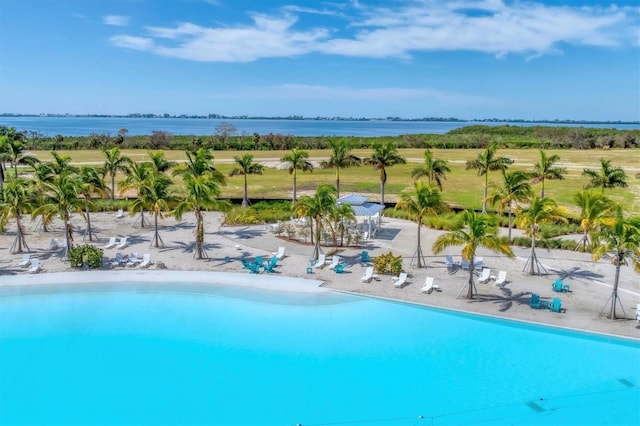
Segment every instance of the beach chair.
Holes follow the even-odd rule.
[[[241,259],[241,261],[243,265],[243,269],[247,269],[249,270],[251,269],[251,265],[254,263],[246,259]]]
[[[316,268],[322,268],[325,266],[326,262],[326,255],[323,253],[321,253],[318,258],[314,266]]]
[[[571,290],[570,289],[569,285],[562,283],[564,282],[560,279],[556,279],[552,284],[552,290],[556,292],[568,292]]]
[[[366,268],[361,279],[362,282],[367,282],[367,283],[372,281],[374,269],[372,266],[370,266]]]
[[[483,258],[481,257],[476,257],[474,260],[474,267],[476,271],[482,271],[483,269]]]
[[[367,263],[371,261],[371,259],[369,255],[368,251],[365,250],[361,252],[361,262],[363,263]]]
[[[49,250],[56,250],[60,248],[60,246],[58,242],[54,237],[53,239],[51,239],[49,246]]]
[[[562,307],[562,303],[560,299],[558,298],[553,298],[552,302],[547,306],[550,311],[559,313],[563,310]]]
[[[638,303],[636,309],[635,318],[638,323],[640,323],[640,303]]]
[[[478,283],[482,283],[485,284],[489,281],[490,277],[490,272],[492,271],[488,268],[483,268],[480,276],[478,279]]]
[[[256,256],[254,263],[259,267],[262,267],[264,264],[264,258],[261,256]]]
[[[548,302],[541,300],[539,295],[532,292],[530,302],[530,307],[534,309],[541,309],[548,308],[549,305]]]
[[[345,267],[346,269],[347,263],[345,262],[341,263],[340,263],[333,268],[334,272],[339,274],[344,273]]]
[[[436,288],[434,284],[434,278],[432,277],[426,277],[424,285],[421,289],[420,291],[423,293],[429,294],[433,292]]]
[[[340,262],[340,256],[338,255],[334,255],[332,258],[332,262],[333,263],[329,264],[329,269],[334,269]]]
[[[463,270],[469,270],[470,268],[470,262],[464,259],[462,259],[461,262],[461,266]]]
[[[150,258],[150,254],[148,253],[144,253],[143,256],[142,260],[138,266],[138,268],[147,268],[151,263]]]
[[[126,259],[122,252],[117,252],[114,259],[111,263],[111,265],[112,267],[121,266],[126,263]]]
[[[109,249],[113,248],[117,245],[116,238],[117,237],[110,237],[109,241],[105,244],[103,248],[105,249]]]
[[[128,258],[126,264],[126,266],[131,267],[136,266],[141,260],[137,258],[137,253],[131,253],[131,254]]]
[[[271,273],[275,273],[275,265],[272,263],[274,262],[269,262],[263,267],[264,271],[264,272]]]
[[[498,276],[495,282],[495,285],[498,286],[504,286],[504,285],[506,282],[506,275],[507,275],[506,271],[500,270],[498,274]]]
[[[259,265],[255,263],[250,263],[248,268],[251,274],[252,273],[256,274],[260,273],[260,265]]]
[[[123,249],[127,247],[128,246],[127,237],[122,237],[124,238],[120,238],[119,243],[114,247],[117,249]]]
[[[39,259],[35,258],[33,259],[32,259],[30,268],[28,270],[29,273],[37,273],[41,271],[40,262],[39,264]]]
[[[396,281],[394,281],[394,287],[399,288],[403,288],[406,282],[408,275],[408,273],[403,273],[405,272],[401,273]]]
[[[282,260],[285,255],[285,248],[284,246],[280,246],[277,252],[273,252],[272,254],[277,257],[278,260]]]
[[[24,255],[23,253],[22,259],[19,264],[20,267],[28,267],[31,263],[31,261],[30,254],[26,253]]]
[[[122,218],[124,217],[124,213],[123,209],[119,209],[116,214],[116,218]]]
[[[449,269],[450,269],[454,268],[455,264],[452,256],[450,255],[446,255],[445,258],[445,266]]]

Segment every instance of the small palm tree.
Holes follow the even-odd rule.
[[[611,160],[606,160],[602,158],[600,159],[601,165],[600,170],[584,169],[582,175],[590,178],[590,182],[584,186],[586,189],[591,188],[601,188],[601,192],[604,193],[604,188],[626,187],[627,183],[626,181],[627,177],[626,174],[622,168],[611,166]]]
[[[104,182],[104,177],[98,169],[88,166],[83,166],[80,170],[80,177],[82,184],[81,183],[80,195],[84,196],[85,204],[85,218],[87,222],[87,227],[86,234],[89,238],[89,241],[93,241],[93,234],[91,224],[90,209],[92,196],[97,195],[102,196],[108,191]]]
[[[154,218],[154,235],[151,241],[151,245],[157,247],[165,246],[159,234],[158,225],[158,219],[164,219],[164,214],[170,211],[170,204],[177,199],[170,193],[170,187],[173,182],[168,176],[152,171],[144,182],[141,192],[141,196],[133,204],[139,203],[141,209],[147,208]]]
[[[26,146],[23,140],[23,136],[16,136],[23,134],[15,132],[13,137],[6,137],[3,147],[4,153],[3,157],[9,161],[14,171],[14,178],[18,179],[18,165],[28,165],[33,166],[40,161],[36,157],[32,156],[27,153]]]
[[[103,167],[105,174],[109,174],[111,181],[110,189],[111,189],[110,197],[111,195],[111,201],[114,201],[115,195],[115,178],[118,172],[125,173],[125,174],[129,172],[129,166],[133,163],[131,159],[125,156],[122,156],[119,148],[115,147],[109,149],[102,149],[106,157]]]
[[[298,201],[293,204],[292,209],[293,213],[298,217],[311,217],[314,219],[316,231],[315,234],[315,243],[313,252],[311,258],[317,260],[321,251],[320,244],[322,233],[322,225],[326,216],[336,207],[336,188],[328,184],[320,184],[313,197],[307,196],[302,196]]]
[[[329,139],[328,144],[332,151],[331,155],[328,161],[321,162],[320,166],[323,168],[335,168],[336,172],[336,197],[340,198],[340,168],[347,168],[361,165],[362,159],[352,154],[346,139]]]
[[[261,175],[265,167],[261,164],[253,162],[253,155],[249,154],[246,154],[241,157],[234,156],[234,160],[238,166],[230,172],[229,176],[243,175],[244,179],[244,187],[243,198],[242,202],[241,207],[245,208],[249,206],[248,193],[248,188],[247,175],[252,174],[257,174]]]
[[[582,245],[585,252],[590,242],[589,235],[594,233],[603,225],[610,225],[613,221],[612,215],[614,206],[613,202],[601,193],[588,190],[584,190],[576,193],[573,198],[576,205],[581,209],[578,217],[580,221],[580,225],[583,231],[583,235],[576,246],[576,251]]]
[[[155,171],[162,174],[166,172],[174,166],[175,162],[167,160],[162,149],[154,152],[149,153],[149,157],[152,165]]]
[[[559,207],[553,199],[547,197],[541,198],[534,196],[530,201],[528,206],[518,208],[516,212],[517,222],[518,226],[526,232],[531,237],[531,252],[523,270],[526,274],[533,275],[537,274],[540,275],[546,271],[537,258],[535,251],[535,244],[540,232],[540,226],[547,223],[560,222],[567,222],[567,218],[570,214],[566,208]]]
[[[198,260],[206,257],[206,252],[204,248],[204,210],[211,208],[226,211],[229,207],[229,202],[217,199],[220,195],[220,186],[225,184],[224,176],[212,166],[213,156],[208,148],[200,148],[196,151],[187,151],[187,163],[174,170],[174,176],[180,175],[186,187],[186,197],[178,203],[174,211],[175,217],[180,221],[185,211],[194,211],[196,222],[196,245],[194,255]]]
[[[131,189],[136,190],[137,201],[139,201],[143,195],[143,189],[149,176],[153,173],[153,169],[149,162],[133,162],[130,165],[126,178],[119,184],[120,192],[122,193]],[[129,213],[132,217],[139,209],[140,213],[140,225],[143,229],[147,223],[144,215],[145,205],[139,202],[133,202],[129,206]]]
[[[502,170],[503,180],[503,185],[492,183],[488,185],[493,189],[487,201],[493,206],[497,205],[497,210],[501,215],[506,209],[508,213],[508,236],[509,242],[511,242],[512,228],[512,222],[513,210],[518,207],[518,203],[526,201],[533,196],[533,192],[529,183],[529,174],[522,171],[514,171],[510,172],[504,169]]]
[[[485,176],[484,189],[484,193],[482,205],[482,213],[486,213],[487,200],[488,196],[488,172],[493,171],[506,169],[509,165],[513,163],[513,160],[507,157],[496,157],[497,148],[497,144],[490,145],[478,155],[476,159],[472,161],[467,161],[466,166],[467,170],[473,169],[477,170],[477,176]]]
[[[555,154],[547,157],[546,151],[540,150],[540,160],[534,165],[534,169],[531,175],[534,184],[539,182],[542,184],[541,189],[540,198],[544,198],[545,186],[545,180],[552,180],[556,179],[561,181],[566,173],[566,168],[554,167],[554,166],[560,159],[559,155]]]
[[[478,214],[472,210],[466,210],[461,213],[460,220],[456,225],[456,229],[437,238],[433,245],[433,250],[435,254],[439,254],[449,247],[462,245],[462,257],[469,262],[471,266],[469,269],[469,276],[465,286],[468,286],[467,299],[472,299],[477,290],[475,290],[474,273],[474,267],[476,250],[480,247],[486,248],[494,252],[505,254],[510,258],[514,256],[509,245],[501,242],[498,236],[498,229],[495,216],[491,216],[482,214]]]
[[[281,158],[281,161],[290,163],[288,169],[290,174],[293,174],[293,201],[295,202],[297,199],[297,170],[300,170],[304,172],[313,172],[313,164],[307,160],[309,156],[307,151],[296,149],[298,148],[293,148],[291,152]]]
[[[621,207],[617,205],[614,221],[601,227],[599,232],[595,236],[595,240],[598,242],[592,253],[593,260],[597,260],[603,257],[608,253],[613,252],[611,261],[616,267],[612,293],[610,299],[611,303],[609,315],[609,319],[616,319],[616,307],[618,303],[622,306],[618,296],[618,289],[621,266],[631,263],[635,271],[640,273],[640,217],[624,218]]]
[[[11,247],[11,253],[22,253],[25,249],[28,253],[30,250],[26,242],[24,229],[21,220],[22,214],[32,209],[34,199],[32,195],[33,189],[33,185],[32,181],[24,179],[13,179],[6,182],[3,191],[3,201],[0,205],[0,228],[4,228],[7,222],[14,218],[16,222],[16,238]]]
[[[381,195],[381,204],[385,206],[385,187],[387,180],[387,176],[386,169],[398,164],[405,164],[406,160],[398,154],[397,148],[392,141],[388,141],[385,143],[378,143],[374,144],[374,151],[371,157],[364,159],[365,163],[373,166],[374,170],[380,170]]]
[[[444,212],[447,208],[442,199],[440,191],[429,184],[418,182],[414,182],[414,192],[410,193],[403,193],[400,200],[396,205],[395,209],[405,211],[415,218],[417,225],[417,246],[415,254],[413,258],[417,260],[417,268],[421,268],[426,265],[421,247],[421,229],[425,216],[434,215]]]
[[[419,179],[426,176],[430,185],[434,183],[441,192],[442,190],[442,181],[446,179],[446,173],[452,172],[448,166],[448,162],[446,160],[434,159],[431,151],[427,149],[424,153],[424,165],[416,167],[412,172],[412,179]]]

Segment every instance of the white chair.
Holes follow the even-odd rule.
[[[329,269],[334,269],[340,262],[340,256],[338,255],[333,255],[332,258],[332,262],[329,266]]]
[[[277,252],[273,252],[272,254],[277,257],[278,260],[280,260],[284,257],[285,253],[285,248],[284,246],[280,246]]]
[[[637,305],[635,317],[637,322],[640,323],[640,303],[638,304]]]
[[[476,257],[474,260],[474,267],[476,271],[481,271],[483,268],[483,258],[481,257]]]
[[[60,246],[58,242],[54,237],[53,239],[51,239],[49,247],[49,250],[56,250],[60,248]]]
[[[115,248],[118,249],[123,249],[127,247],[128,245],[127,241],[127,237],[122,237],[124,238],[120,238],[119,243],[117,244]]]
[[[117,252],[115,255],[115,259],[111,262],[111,266],[115,267],[118,266],[122,266],[125,262],[126,264],[126,260],[122,252]]]
[[[322,268],[325,266],[326,260],[326,256],[323,252],[322,254],[320,254],[317,261],[314,266],[316,267],[314,268]]]
[[[363,282],[370,282],[372,281],[374,268],[371,266],[366,268],[364,273],[360,280]]]
[[[143,254],[142,262],[138,265],[138,268],[145,268],[151,265],[150,257],[150,254],[148,253],[144,253],[146,254]]]
[[[40,272],[41,268],[40,269],[39,259],[35,258],[33,259],[32,259],[30,268],[28,270],[29,273],[36,273]]]
[[[30,254],[26,253],[24,253],[21,261],[19,264],[20,267],[26,267],[30,265],[31,263]]]
[[[449,269],[453,268],[455,264],[452,256],[450,255],[446,255],[445,258],[445,264],[448,269]]]
[[[126,264],[126,266],[131,267],[136,265],[141,262],[140,261],[137,256],[137,253],[131,253],[131,254],[128,258],[128,260]]]
[[[478,283],[482,283],[485,284],[489,281],[490,277],[490,272],[491,272],[490,268],[483,268],[480,276],[478,279]]]
[[[104,245],[104,249],[110,249],[115,247],[117,243],[116,241],[116,237],[110,237],[109,241],[108,243]]]
[[[120,209],[117,211],[116,218],[122,218],[124,217],[124,213],[123,209]]]
[[[468,260],[462,259],[461,262],[461,266],[463,270],[469,270],[470,268],[470,264]]]
[[[424,286],[419,290],[423,293],[425,293],[430,294],[434,289],[434,279],[435,278],[427,276],[425,280]]]
[[[408,275],[407,273],[400,273],[399,277],[398,278],[394,283],[394,287],[398,288],[402,288],[405,285]]]
[[[504,286],[504,285],[506,282],[506,275],[507,275],[506,271],[501,271],[503,270],[499,271],[498,276],[495,282],[495,285],[500,286]]]

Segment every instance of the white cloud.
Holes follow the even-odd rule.
[[[457,1],[433,0],[415,0],[402,3],[390,2],[388,7],[368,7],[353,0],[348,7],[327,3],[322,10],[295,6],[282,7],[279,15],[253,14],[251,25],[207,27],[182,22],[174,27],[145,27],[145,37],[122,35],[111,39],[115,45],[188,60],[214,62],[248,62],[270,57],[287,57],[312,53],[357,57],[410,59],[414,53],[429,51],[474,51],[500,56],[511,54],[520,54],[529,59],[558,51],[563,44],[597,46],[638,45],[636,25],[640,12],[640,8],[551,6],[538,3],[506,3],[500,0],[461,0]],[[304,28],[296,14],[339,15],[349,22],[345,28],[326,27]],[[344,34],[339,38],[331,38],[338,32]],[[111,22],[123,22],[114,18]]]
[[[106,15],[108,16],[103,16],[103,23],[107,25],[116,26],[126,26],[128,25],[130,21],[130,17],[128,16],[112,15]]]

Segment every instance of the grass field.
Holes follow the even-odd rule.
[[[546,181],[545,186],[545,195],[552,197],[561,204],[571,206],[573,196],[588,180],[581,175],[584,168],[599,169],[601,157],[611,161],[613,166],[622,168],[627,172],[629,187],[621,189],[606,190],[606,194],[635,214],[640,214],[640,179],[635,177],[640,171],[640,149],[620,150],[546,150],[548,155],[557,154],[561,157],[558,166],[567,168],[566,180]],[[446,201],[457,206],[480,208],[483,194],[484,177],[478,177],[475,170],[465,170],[466,161],[475,159],[481,150],[433,149],[434,158],[447,160],[452,170],[443,185],[443,196]],[[275,198],[291,198],[293,177],[285,170],[267,166],[264,175],[248,175],[249,197],[253,201]],[[407,160],[407,164],[387,168],[388,179],[385,188],[385,200],[389,202],[397,201],[400,193],[413,187],[412,170],[423,162],[423,149],[401,149],[399,154]],[[353,192],[369,195],[372,201],[380,201],[380,186],[379,173],[370,166],[364,166],[340,170],[341,186],[341,195]],[[312,194],[320,183],[335,183],[335,169],[316,169],[310,173],[298,172],[298,194]],[[497,154],[515,160],[512,169],[531,170],[539,158],[539,150],[515,149],[500,149]],[[103,164],[104,156],[100,150],[81,150],[77,151],[56,151],[60,154],[70,156],[74,164]],[[214,151],[216,167],[226,175],[234,168],[233,157],[243,155],[248,151]],[[251,151],[255,161],[275,166],[281,157],[290,151]],[[227,185],[222,192],[223,197],[238,198],[242,196],[243,176],[227,178]],[[137,161],[148,160],[148,150],[124,150],[123,154]],[[317,162],[325,160],[330,156],[330,150],[309,150],[310,161]],[[184,161],[186,157],[183,151],[165,151],[165,156],[172,161]],[[43,161],[52,160],[50,152],[34,151],[33,155]],[[491,172],[488,180],[500,184],[501,178],[499,172]],[[353,150],[354,154],[364,158],[372,154],[372,150]],[[533,185],[534,191],[540,192],[540,184]]]

